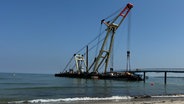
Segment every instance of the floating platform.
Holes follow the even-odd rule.
[[[143,79],[141,75],[136,74],[128,72],[115,72],[99,73],[93,73],[95,72],[89,73],[74,73],[67,72],[63,73],[58,73],[54,75],[57,77],[61,77],[76,78],[91,79],[95,79],[110,80],[119,80],[134,81],[142,81]]]
[[[66,66],[64,70],[64,71],[68,68],[69,64],[73,64],[72,61],[73,58],[75,60],[75,64],[73,68],[69,67],[69,72],[66,72],[55,74],[56,77],[64,77],[75,78],[94,79],[114,80],[122,80],[135,81],[139,81],[143,80],[141,75],[138,75],[129,71],[130,69],[130,50],[127,50],[127,67],[125,72],[114,72],[113,69],[113,60],[112,56],[113,56],[112,52],[114,44],[114,39],[116,31],[119,27],[126,17],[127,15],[133,7],[133,4],[129,3],[128,3],[123,10],[121,10],[119,14],[112,18],[114,19],[106,18],[101,20],[101,24],[103,24],[107,27],[103,28],[106,32],[106,34],[102,42],[103,43],[100,43],[99,38],[101,41],[100,37],[101,33],[100,32],[99,36],[89,43],[86,48],[86,53],[82,54],[80,54],[78,53],[82,51],[81,50],[74,54],[70,61],[69,62]],[[99,53],[92,59],[95,60],[90,63],[92,65],[89,65],[88,52],[89,54],[88,45],[90,44],[96,40],[98,39],[98,41],[96,45],[96,51],[99,51]],[[103,73],[99,73],[99,70],[100,68],[104,70]],[[98,50],[98,47],[99,43],[101,44],[101,48]],[[111,71],[107,72],[107,70],[109,67]],[[94,48],[94,46],[93,45],[90,49],[90,50]],[[109,65],[111,61],[112,65],[112,66]],[[90,53],[94,53],[95,51],[94,51]],[[90,70],[93,70],[91,73]],[[74,72],[74,68],[76,69]],[[114,14],[113,12],[113,14],[112,17]],[[84,49],[83,47],[82,50]]]

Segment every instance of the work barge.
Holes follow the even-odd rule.
[[[89,73],[83,72],[84,73],[73,72],[73,70],[70,70],[70,72],[66,72],[60,73],[55,74],[56,77],[61,77],[76,78],[91,79],[95,79],[110,80],[117,80],[132,81],[141,81],[143,80],[141,75],[135,74],[131,72],[115,72],[99,73],[92,73],[94,72]]]
[[[115,33],[116,31],[122,23],[127,16],[130,11],[133,7],[134,6],[130,3],[129,3],[111,20],[109,20],[107,21],[108,18],[103,19],[101,20],[101,24],[104,24],[106,27],[105,32],[106,30],[106,34],[102,42],[101,47],[99,50],[98,54],[94,57],[92,62],[90,66],[88,60],[89,55],[88,57],[89,52],[88,45],[84,46],[86,47],[86,51],[85,54],[78,54],[78,53],[73,55],[69,62],[66,66],[63,72],[57,73],[54,75],[57,77],[79,78],[88,79],[93,79],[112,80],[118,80],[137,81],[141,81],[143,80],[141,75],[136,74],[130,70],[130,51],[131,50],[127,49],[127,63],[126,70],[124,71],[117,71],[119,72],[114,71],[113,66],[114,65],[109,65],[110,62],[113,58],[113,49]],[[75,64],[73,68],[67,68],[73,59],[75,62]],[[104,71],[102,72],[99,71],[99,69],[102,69],[102,67]],[[98,43],[100,42],[99,40]],[[75,67],[75,71],[74,69]]]

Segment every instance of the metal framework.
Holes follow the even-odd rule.
[[[99,53],[94,63],[94,67],[93,72],[98,72],[99,67],[105,62],[104,74],[105,73],[107,72],[107,69],[109,61],[112,51],[112,49],[114,41],[114,36],[116,31],[121,24],[122,23],[133,6],[132,4],[128,3],[124,9],[110,22],[106,22],[105,20],[102,20],[102,24],[103,22],[107,27],[106,31],[107,31],[106,35],[101,48]],[[108,39],[110,42],[107,47],[107,49],[105,49],[106,44],[107,45]]]
[[[86,66],[86,63],[83,55],[79,54],[74,54],[76,67],[78,73],[79,72],[84,72],[84,67],[82,66]],[[86,68],[86,70],[87,70],[87,69]]]

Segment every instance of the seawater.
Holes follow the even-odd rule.
[[[153,76],[148,78],[145,83],[142,81],[134,82],[130,81],[102,80],[80,79],[55,77],[54,75],[48,74],[32,74],[10,73],[0,73],[0,103],[22,103],[27,102],[31,103],[40,102],[65,102],[69,101],[92,100],[111,100],[130,99],[134,97],[132,96],[141,96],[145,95],[154,96],[173,95],[184,94],[184,78],[182,77],[175,77],[169,78],[167,79],[167,83],[165,86],[164,82],[164,78],[162,77],[155,77]]]

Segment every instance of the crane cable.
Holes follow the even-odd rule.
[[[119,11],[123,10],[121,9],[125,7],[123,7],[120,8],[105,18],[103,20],[109,19],[110,18],[118,13],[119,13]],[[114,19],[113,17],[112,21]],[[110,19],[110,21],[111,21],[111,20]]]
[[[129,15],[128,18],[129,16],[128,21],[128,29],[127,27],[128,31],[127,36],[128,34],[127,39],[127,60],[126,71],[130,71],[131,70],[130,57],[130,42],[131,28],[131,11]]]
[[[100,37],[102,33],[102,21],[100,27],[99,31],[98,40],[97,44],[95,57],[97,57],[99,46],[100,41]]]
[[[80,52],[84,49],[85,49],[85,47],[93,42],[97,39],[101,40],[99,39],[100,35],[102,35],[105,31],[105,29],[102,33],[101,29],[102,31],[102,20],[101,22],[100,31],[99,35],[98,35],[91,41],[85,46],[81,48],[81,49],[76,52],[76,54]],[[120,8],[114,12],[110,15],[108,16],[104,19],[103,20],[109,19],[111,17],[116,14],[120,11],[121,11],[123,7]]]
[[[101,22],[100,31],[99,35],[98,35],[91,41],[85,46],[81,48],[81,49],[76,52],[76,54],[77,54],[83,50],[84,48],[85,50],[85,47],[93,42],[97,39],[98,39],[98,41],[96,51],[99,49],[98,48],[98,44],[104,39],[100,40],[100,37],[105,31],[102,32],[101,29],[102,31],[102,24]],[[111,17],[116,14],[121,10],[122,10],[122,6],[121,8],[114,12],[110,15],[108,16],[104,19],[103,20],[109,19]],[[72,56],[72,57],[69,61],[65,67],[63,71],[64,72],[71,62],[74,56]],[[94,49],[94,46],[93,47]],[[96,52],[96,53],[97,53],[97,52]]]
[[[63,71],[64,72],[71,62],[74,57],[73,55],[65,67]]]

